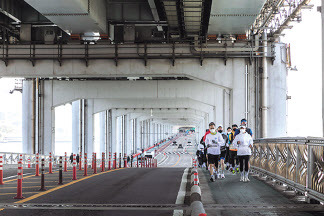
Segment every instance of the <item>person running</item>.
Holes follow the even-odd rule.
[[[230,145],[229,140],[229,135],[230,135],[232,131],[231,127],[228,127],[227,130],[227,136],[226,149],[225,162],[226,166],[226,170],[230,169],[229,168],[229,143]]]
[[[221,178],[225,178],[224,172],[225,168],[225,164],[224,163],[226,155],[226,147],[227,139],[227,135],[224,131],[223,133],[223,126],[221,125],[219,125],[217,129],[218,129],[218,133],[220,133],[221,134],[224,141],[224,144],[220,146],[220,152],[221,150],[220,159],[220,170],[222,171],[218,172],[218,176],[216,177]]]
[[[198,144],[198,148],[196,154],[198,161],[198,167],[204,167],[204,148],[205,148],[203,144]]]
[[[248,177],[249,171],[249,158],[250,158],[253,146],[253,140],[250,134],[246,131],[246,126],[241,124],[240,128],[240,132],[235,138],[233,142],[234,145],[237,146],[237,154],[239,159],[241,176],[240,181],[246,182],[250,181]],[[243,164],[244,166],[244,172],[243,169]]]
[[[238,126],[235,124],[233,124],[232,127],[232,132],[229,136],[229,146],[230,170],[234,175],[236,172],[239,173],[239,167],[238,169],[239,161],[237,157],[237,148],[233,145],[233,141],[234,141],[236,131],[238,131]]]
[[[211,122],[209,125],[209,128],[210,132],[206,137],[205,143],[207,147],[207,156],[211,178],[210,179],[212,182],[215,181],[215,174],[217,174],[218,169],[218,162],[220,154],[220,146],[224,145],[225,142],[224,141],[221,134],[216,131],[215,123]]]
[[[71,164],[73,164],[73,153],[71,153],[70,158]]]
[[[246,131],[252,138],[253,136],[253,134],[252,129],[248,128],[247,125],[247,120],[246,119],[242,119],[241,121],[241,125],[245,126],[246,127]],[[234,137],[240,133],[240,130],[237,130],[234,135]]]
[[[206,170],[208,170],[209,164],[208,166],[207,154],[207,150],[205,142],[206,138],[206,136],[210,133],[209,129],[206,129],[206,133],[205,134],[202,138],[201,142],[200,143],[204,145],[204,162],[206,166]]]

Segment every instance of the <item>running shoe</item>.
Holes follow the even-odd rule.
[[[225,177],[225,175],[223,174],[221,174],[221,178],[224,179]]]
[[[233,168],[232,173],[235,174],[235,170]]]
[[[212,176],[211,175],[210,181],[213,182],[215,181],[215,178]]]
[[[239,173],[240,173],[240,172],[239,168],[236,168],[236,172]]]
[[[219,180],[221,177],[221,176],[218,172],[217,177]]]
[[[241,174],[240,181],[240,182],[244,182],[245,180],[244,176],[242,175]]]

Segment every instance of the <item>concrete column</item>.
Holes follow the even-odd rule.
[[[132,133],[131,128],[131,124],[130,115],[128,114],[124,116],[125,120],[124,118],[125,126],[125,142],[126,140],[125,147],[126,147],[125,152],[127,155],[131,154],[132,148],[132,142],[131,137],[132,139],[131,131]]]
[[[136,144],[135,153],[137,153],[137,150],[138,148],[141,149],[141,122],[137,117],[135,120],[135,136]]]
[[[114,111],[112,109],[111,113],[112,111],[111,124],[111,149],[112,153],[118,152],[117,151],[117,116],[114,115]]]
[[[150,127],[149,125],[150,131],[150,145],[151,147],[154,143],[154,129],[152,120],[150,120],[149,123]]]
[[[106,152],[106,113],[105,111],[98,114],[100,115],[99,119],[100,123],[99,122],[100,126],[100,152],[99,152],[101,157],[102,153],[102,152]]]
[[[72,152],[76,154],[79,153],[80,149],[79,146],[80,148],[80,100],[78,100],[73,102],[72,103]]]
[[[25,80],[23,81],[22,100],[22,147],[23,153],[31,154],[33,150],[33,141],[35,138],[35,134],[33,130],[33,121],[34,117],[33,112],[33,81]]]
[[[94,115],[93,111],[94,105],[94,100],[92,99],[89,99],[85,100],[85,108],[84,112],[85,118],[84,122],[85,126],[85,153],[87,153],[88,157],[92,157],[91,156],[94,151]]]
[[[43,108],[44,118],[44,127],[43,132],[44,130],[43,138],[44,142],[43,151],[42,153],[48,155],[51,151],[54,156],[55,152],[55,107],[53,107],[53,81],[51,80],[49,81],[45,81],[43,82],[44,86],[43,98],[44,104]]]

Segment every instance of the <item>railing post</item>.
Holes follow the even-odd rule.
[[[307,164],[307,170],[306,185],[306,189],[313,189],[312,180],[312,178],[314,170],[314,157],[313,148],[315,147],[308,144],[307,147],[307,153],[308,157]],[[309,199],[307,196],[307,201],[309,201]]]

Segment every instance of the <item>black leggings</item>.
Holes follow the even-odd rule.
[[[242,156],[238,156],[240,164],[240,172],[243,172],[243,160],[244,162],[244,168],[245,172],[248,172],[249,168],[249,161],[250,155],[244,155]]]
[[[234,169],[236,163],[237,166],[239,163],[239,161],[237,157],[237,151],[229,151],[229,162],[232,166]]]

